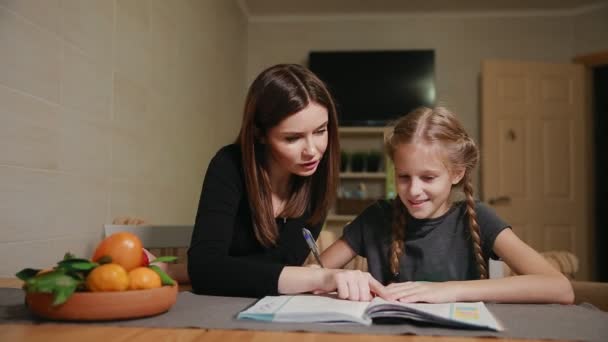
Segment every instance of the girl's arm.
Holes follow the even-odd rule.
[[[494,244],[494,252],[515,272],[521,275],[496,279],[461,281],[452,281],[439,283],[410,282],[387,285],[387,299],[396,299],[406,302],[415,302],[419,301],[430,302],[481,301],[507,302],[512,303],[548,303],[573,304],[574,296],[571,284],[567,278],[554,268],[538,253],[522,241],[509,229],[504,229],[497,237]]]
[[[518,276],[495,279],[495,285],[489,284],[489,288],[480,291],[491,300],[505,302],[524,302],[573,304],[574,294],[569,280],[561,273],[553,267],[537,252],[516,236],[511,229],[505,229],[495,238],[494,251]]]
[[[353,259],[357,255],[349,245],[343,239],[339,239],[334,242],[326,249],[322,252],[321,256],[321,261],[324,266],[328,268],[341,268]]]

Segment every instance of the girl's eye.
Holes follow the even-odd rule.
[[[292,143],[298,140],[298,137],[286,137],[285,139],[288,143]]]
[[[429,182],[434,180],[436,178],[433,176],[425,176],[424,175],[423,180]]]
[[[328,130],[324,128],[322,129],[321,129],[315,132],[315,134],[320,135],[324,134],[324,133]]]

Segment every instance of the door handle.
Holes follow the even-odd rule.
[[[497,196],[499,197],[494,197],[489,199],[488,202],[490,205],[509,204],[510,204],[511,200],[512,199],[508,196]]]

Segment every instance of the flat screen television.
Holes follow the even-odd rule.
[[[420,106],[433,106],[435,101],[434,50],[404,50],[402,51],[360,51],[318,52],[314,51],[309,53],[309,68],[327,84],[336,102],[340,126],[383,126],[397,118]]]

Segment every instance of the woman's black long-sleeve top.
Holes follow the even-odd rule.
[[[221,148],[209,164],[203,184],[195,225],[188,253],[188,271],[194,293],[202,294],[232,296],[259,297],[278,294],[278,280],[284,266],[301,266],[310,252],[301,232],[308,214],[299,218],[277,218],[279,236],[276,246],[269,248],[262,246],[256,239],[252,223],[251,210],[246,192],[240,146],[233,144]],[[308,228],[316,239],[321,231],[322,223]]]

